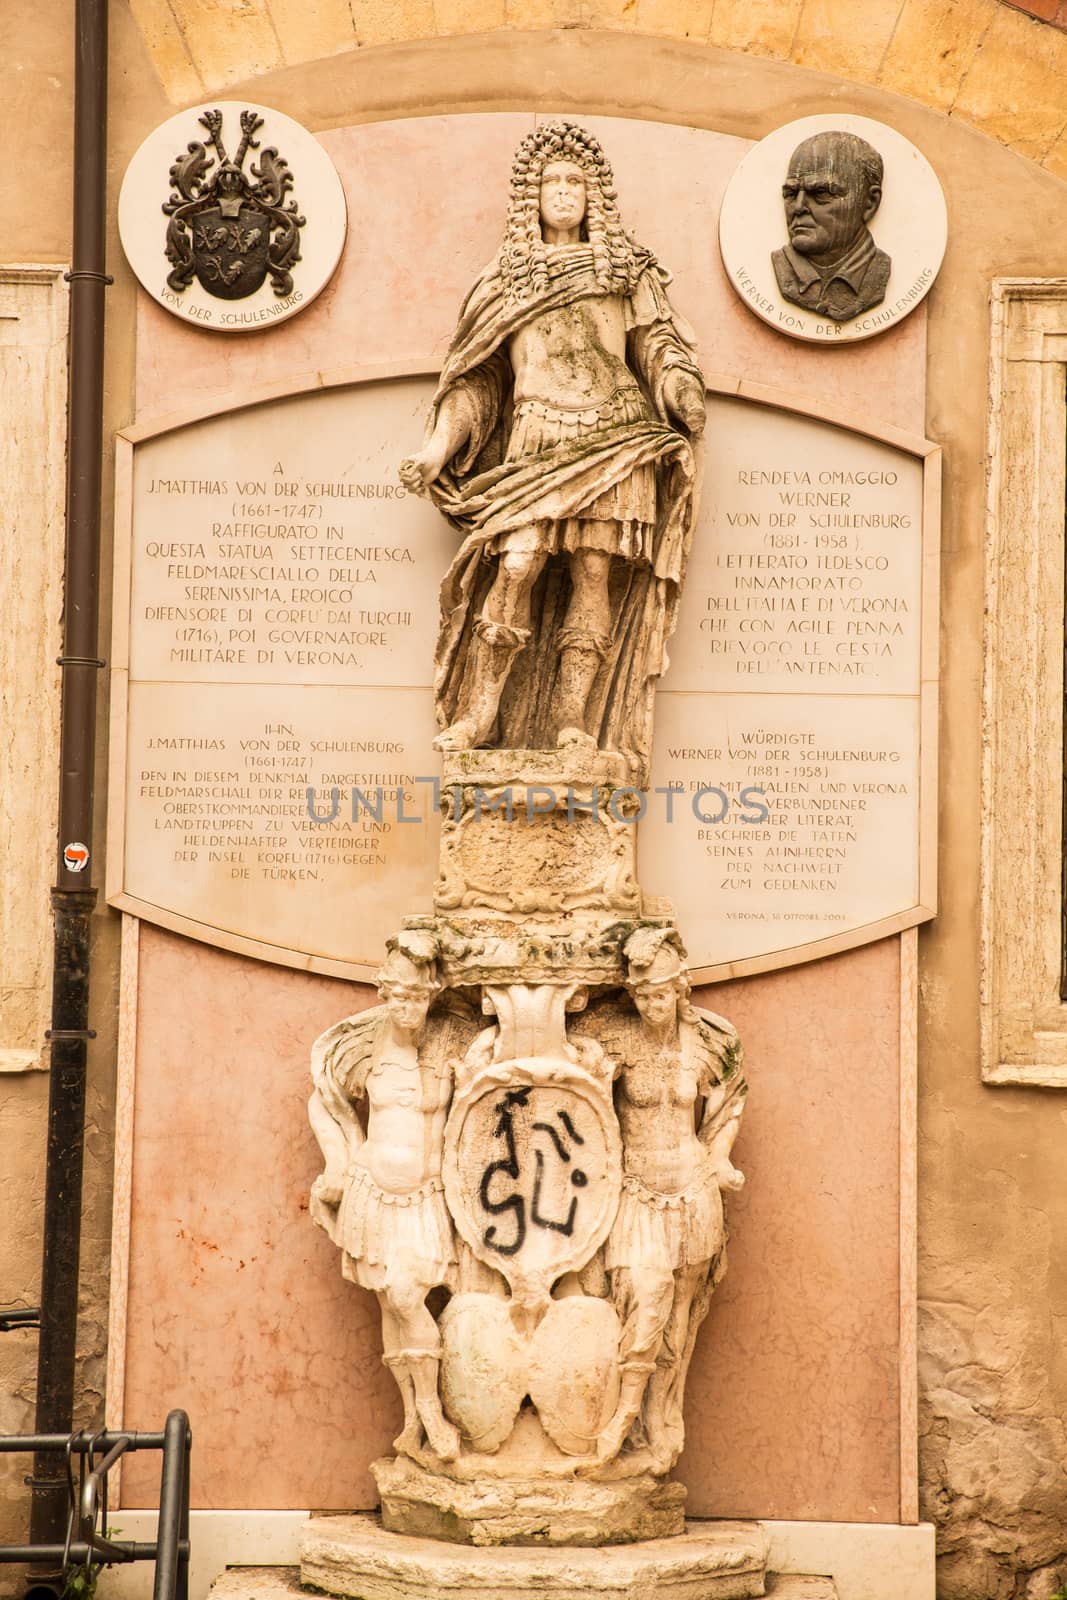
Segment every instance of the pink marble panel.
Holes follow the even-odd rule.
[[[387,1447],[399,1417],[391,1381],[379,1362],[377,1311],[371,1296],[341,1280],[335,1250],[307,1221],[307,1191],[318,1161],[305,1116],[308,1046],[318,1030],[373,999],[371,991],[237,957],[142,926],[125,1411],[130,1426],[153,1425],[168,1405],[187,1404],[194,1420],[194,1502],[202,1507],[366,1507],[375,1501],[367,1463]],[[750,1184],[734,1205],[731,1268],[697,1348],[688,1399],[690,1443],[681,1465],[694,1513],[892,1522],[899,1514],[897,1415],[898,1263],[898,946],[891,940],[825,962],[719,986],[704,999],[736,1020],[747,1043],[753,1094],[738,1154]],[[266,333],[218,337],[182,324],[142,297],[138,334],[138,420],[349,365],[439,366],[461,297],[499,240],[511,151],[533,115],[481,115],[403,120],[323,133],[349,194],[350,239],[336,279],[306,313]],[[694,323],[707,370],[748,378],[921,433],[925,391],[925,310],[870,342],[828,353],[777,336],[743,308],[723,276],[715,233],[720,196],[747,142],[693,129],[589,117],[614,159],[626,223],[673,268],[675,301]],[[131,1457],[122,1485],[125,1505],[155,1503],[152,1470]]]
[[[387,1448],[400,1419],[391,1380],[381,1365],[377,1310],[371,1295],[341,1280],[337,1253],[307,1217],[308,1190],[319,1163],[305,1115],[309,1044],[321,1029],[373,1000],[372,990],[232,956],[143,924],[141,946],[125,1407],[127,1425],[152,1427],[173,1404],[187,1407],[194,1425],[193,1504],[210,1508],[367,1508],[376,1502],[367,1464]],[[689,1444],[680,1467],[694,1514],[893,1522],[898,1517],[897,1356],[898,1321],[897,1174],[898,943],[890,940],[821,963],[725,984],[699,997],[737,1022],[747,1046],[752,1094],[737,1154],[749,1182],[732,1206],[731,1268],[698,1345],[687,1397]],[[158,1469],[133,1456],[123,1471],[123,1505],[155,1504]]]
[[[899,1520],[899,939],[892,938],[828,960],[702,989],[696,1000],[731,1018],[745,1043],[750,1097],[734,1158],[746,1174],[746,1188],[730,1201],[730,1265],[698,1342],[687,1393],[687,1446],[679,1467],[695,1515],[876,1522]]]
[[[366,1507],[376,1496],[367,1463],[388,1447],[400,1420],[395,1387],[380,1360],[377,1305],[372,1295],[341,1280],[337,1251],[308,1218],[308,1193],[318,1154],[306,1117],[309,1045],[323,1028],[376,1000],[374,990],[237,957],[145,925],[141,926],[139,1003],[124,1419],[130,1427],[154,1427],[173,1405],[187,1409],[194,1429],[192,1504],[206,1508]],[[121,1497],[125,1506],[158,1504],[158,1461],[134,1455],[125,1462]]]
[[[346,366],[404,362],[428,371],[440,367],[460,304],[475,276],[492,257],[500,242],[512,154],[518,141],[535,123],[534,114],[486,113],[407,119],[326,131],[319,136],[339,168],[347,197],[350,230],[342,262],[330,285],[306,311],[273,329],[221,336],[179,321],[142,294],[138,302],[137,408],[139,421],[200,403],[211,395],[252,389]],[[624,222],[674,273],[673,298],[695,328],[705,370],[802,393],[811,401],[922,433],[925,402],[925,306],[883,335],[829,352],[775,333],[745,308],[727,281],[718,251],[717,226],[722,194],[749,141],[704,130],[616,118],[586,117],[581,119],[601,137],[614,166]]]

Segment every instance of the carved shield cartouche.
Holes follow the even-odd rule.
[[[218,298],[230,300],[242,299],[258,290],[266,278],[270,232],[269,220],[258,208],[242,204],[236,217],[226,218],[218,205],[197,214],[193,226],[193,259],[196,277],[205,290]]]

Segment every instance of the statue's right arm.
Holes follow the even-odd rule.
[[[381,1015],[379,1007],[339,1023],[318,1038],[312,1048],[312,1075],[314,1087],[308,1106],[309,1121],[325,1160],[325,1171],[316,1182],[316,1193],[329,1205],[340,1201],[345,1176],[352,1157],[366,1138],[347,1085],[350,1075],[370,1056]]]
[[[308,1103],[309,1121],[325,1162],[324,1171],[315,1179],[314,1190],[317,1197],[330,1206],[338,1205],[342,1198],[348,1160],[348,1144],[339,1125],[327,1108],[319,1091],[314,1089]]]
[[[410,492],[419,493],[433,482],[471,436],[475,420],[471,402],[463,387],[457,386],[448,391],[440,402],[433,431],[422,450],[401,462],[399,470],[402,483]]]

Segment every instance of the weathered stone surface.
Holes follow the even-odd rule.
[[[635,27],[637,20],[638,0],[583,0],[583,21],[587,26],[619,29]]]
[[[639,31],[663,34],[702,42],[708,38],[713,13],[716,9],[715,0],[637,0],[637,26]]]
[[[232,1566],[225,1569],[211,1585],[210,1594],[213,1600],[298,1600],[308,1592],[301,1587],[300,1568],[295,1566]]]
[[[474,1548],[386,1532],[372,1516],[312,1518],[301,1540],[301,1582],[358,1600],[494,1600],[584,1600],[591,1592],[605,1600],[739,1600],[764,1593],[767,1538],[757,1523],[702,1524],[675,1538],[591,1550],[578,1548],[543,1550]]]
[[[685,1530],[683,1485],[655,1479],[650,1473],[605,1484],[572,1477],[499,1477],[492,1468],[462,1482],[433,1475],[403,1457],[372,1464],[381,1497],[382,1526],[391,1532],[424,1539],[445,1540],[481,1547],[500,1546],[611,1547],[680,1536]]]
[[[1047,1574],[1067,1578],[1067,1546],[1061,1512],[1067,1497],[1067,1426],[1051,1400],[1048,1375],[1056,1366],[1058,1343],[1055,1317],[1035,1322],[1031,1308],[1048,1291],[1057,1305],[1056,1245],[1047,1217],[1029,1208],[1019,1178],[1003,1170],[975,1174],[999,1220],[987,1222],[980,1262],[973,1255],[963,1267],[944,1266],[931,1273],[920,1309],[920,1453],[922,1514],[938,1522],[939,1592],[947,1600],[1018,1600],[1032,1578],[1039,1596]],[[950,1216],[958,1239],[967,1225],[974,1197],[962,1193]]]
[[[218,5],[209,0],[186,0],[177,15],[182,35],[187,42],[195,70],[207,89],[272,70],[284,64],[277,33],[272,23],[268,0],[247,0],[239,5]],[[168,60],[173,47],[167,42]]]
[[[886,4],[884,0],[806,0],[793,43],[792,59],[800,65],[870,81],[874,79],[895,25],[899,9],[898,3]]]
[[[837,1587],[831,1578],[808,1578],[799,1573],[768,1573],[765,1593],[769,1600],[837,1600]]]
[[[949,110],[993,19],[988,0],[906,0],[879,69],[878,84],[883,87]]]
[[[725,0],[718,0],[713,12],[708,43],[724,48],[781,59],[789,58],[804,0]]]
[[[299,63],[363,46],[501,29],[593,28],[638,31],[703,42],[757,56],[788,59],[796,41],[797,61],[906,93],[921,102],[948,110],[960,84],[967,80],[977,44],[987,58],[978,75],[994,85],[1004,73],[1011,82],[1032,45],[985,34],[991,23],[1033,28],[1025,5],[1012,14],[993,0],[906,0],[866,0],[860,27],[854,4],[837,13],[821,0],[675,0],[533,0],[438,0],[353,0],[350,17],[341,0],[309,8],[285,0],[206,10],[200,0],[180,0],[173,8],[158,0],[132,0],[131,9],[167,96],[174,103],[186,102],[273,65]],[[1024,124],[1033,120],[1034,110],[1023,98],[1011,106],[994,94],[967,112],[984,131],[1014,146]],[[1064,26],[1061,4],[1046,32],[1052,36]],[[1047,62],[1036,69],[1042,83],[1048,71]]]
[[[432,0],[353,0],[352,11],[357,43],[361,46],[432,36],[436,32]]]
[[[434,0],[434,19],[437,31],[441,34],[460,33],[471,33],[503,27],[506,21],[506,0]]]
[[[205,83],[192,59],[186,40],[170,5],[164,0],[130,0],[131,13],[142,34],[157,73],[169,96],[176,100],[198,100]]]
[[[777,1575],[769,1574],[765,1591],[768,1600],[837,1600],[838,1591],[832,1579],[824,1577],[801,1575]]]
[[[1041,161],[1063,129],[1064,115],[1060,86],[1067,71],[1067,35],[1038,24],[1003,5],[998,8],[959,90],[952,113],[966,117],[987,133],[1032,160]]]
[[[354,48],[356,42],[352,10],[346,0],[317,0],[313,6],[305,6],[302,0],[271,0],[271,17],[277,32],[286,64],[314,60]]]
[[[210,1592],[211,1600],[306,1600],[307,1590],[301,1586],[301,1569],[297,1567],[261,1567],[244,1566],[227,1568],[212,1584]],[[837,1600],[838,1592],[832,1578],[767,1573],[763,1590],[750,1590],[754,1594],[762,1592],[770,1600]],[[669,1585],[662,1585],[653,1591],[641,1590],[640,1600],[667,1600],[678,1591]],[[1053,1591],[1046,1586],[1027,1591],[1024,1600],[1047,1600]],[[727,1594],[728,1590],[721,1586],[700,1589],[699,1600]],[[415,1600],[418,1590],[406,1590],[399,1582],[395,1594],[398,1600],[406,1593],[411,1593]],[[463,1590],[458,1587],[450,1592],[459,1600]],[[430,1593],[435,1596],[442,1591],[431,1588]],[[509,1600],[515,1591],[508,1590]],[[588,1586],[582,1594],[592,1592]]]

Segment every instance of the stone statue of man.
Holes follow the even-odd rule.
[[[441,750],[586,746],[625,752],[638,766],[648,758],[654,685],[663,669],[691,535],[695,470],[693,447],[705,424],[705,390],[689,331],[667,300],[668,273],[622,229],[610,167],[595,136],[572,123],[554,120],[525,137],[516,154],[503,245],[467,297],[435,397],[423,450],[401,464],[401,479],[412,491],[427,493],[465,538],[444,581],[435,686]]]
[[[782,191],[790,243],[771,255],[779,290],[785,299],[834,321],[847,321],[883,301],[891,267],[890,255],[876,247],[868,226],[882,199],[883,161],[876,149],[855,134],[836,130],[820,133],[802,142],[792,154]]]

